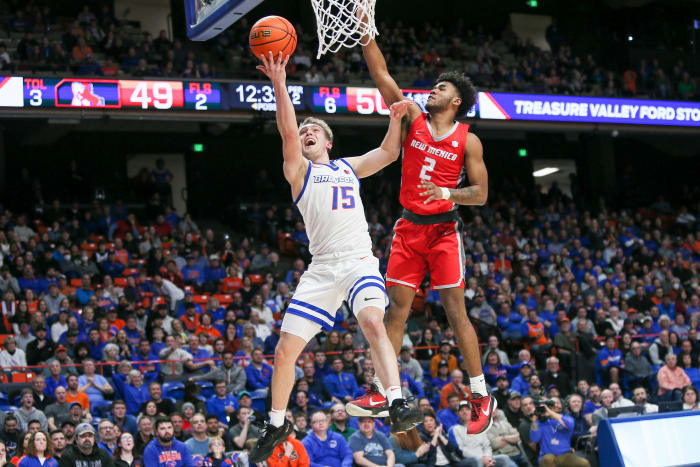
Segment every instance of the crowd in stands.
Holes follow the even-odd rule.
[[[384,420],[348,418],[343,405],[364,392],[372,382],[373,368],[365,339],[346,307],[342,306],[333,330],[311,340],[299,364],[288,414],[296,433],[276,449],[268,465],[416,465],[587,465],[584,454],[594,457],[596,426],[613,408],[635,406],[645,413],[668,409],[699,410],[700,235],[697,199],[677,209],[666,203],[662,215],[652,210],[586,210],[554,188],[546,195],[516,196],[518,190],[495,191],[486,207],[469,210],[463,237],[467,252],[465,302],[482,343],[484,373],[500,407],[493,428],[479,436],[465,436],[470,414],[468,379],[438,295],[425,281],[413,305],[399,358],[403,390],[426,414],[419,431],[422,442],[416,451],[390,438]],[[51,455],[62,460],[111,454],[129,465],[140,458],[147,466],[157,451],[169,447],[172,456],[200,458],[209,465],[245,464],[268,407],[273,355],[283,313],[308,262],[308,242],[302,221],[289,205],[250,206],[246,231],[231,235],[200,228],[188,215],[180,216],[163,201],[135,214],[122,204],[62,205],[57,199],[50,206],[0,214],[0,333],[5,338],[0,356],[3,378],[0,420],[0,446],[4,446],[7,461],[32,458],[36,438],[48,438]],[[393,220],[391,185],[367,183],[372,199],[386,199],[368,211],[370,233],[382,268],[386,267]],[[153,170],[144,169],[138,178],[149,199],[169,199],[171,174],[160,160]]]
[[[614,409],[633,406],[641,412],[699,409],[700,209],[697,191],[688,191],[682,205],[659,200],[651,209],[587,208],[575,192],[572,200],[553,187],[547,194],[514,186],[493,191],[485,207],[465,209],[465,302],[482,344],[484,374],[500,408],[493,428],[481,436],[465,436],[470,414],[468,381],[438,294],[424,283],[412,307],[399,358],[403,390],[425,412],[417,450],[390,438],[385,420],[348,418],[343,405],[368,389],[374,371],[366,340],[344,305],[331,332],[318,334],[309,344],[298,367],[288,415],[296,434],[278,447],[267,465],[427,465],[587,465],[583,453],[593,460],[597,425]],[[0,214],[0,333],[3,337],[0,365],[5,383],[0,386],[0,460],[26,467],[39,450],[71,466],[77,458],[112,455],[131,466],[136,458],[150,467],[154,455],[169,446],[168,457],[197,457],[213,465],[246,464],[248,451],[260,433],[259,421],[266,417],[274,352],[284,311],[309,261],[305,226],[290,202],[249,206],[246,231],[224,232],[200,227],[190,216],[170,208],[172,175],[161,160],[153,169],[143,168],[136,181],[149,205],[136,211],[119,202],[26,204],[31,198],[10,199]],[[384,180],[362,183],[369,203],[367,217],[376,256],[385,272],[397,198],[396,187]]]
[[[393,73],[403,87],[429,87],[434,79],[447,68],[463,70],[479,88],[505,91],[618,97],[627,96],[690,100],[698,97],[696,69],[680,60],[674,63],[661,63],[659,57],[651,56],[629,67],[616,67],[589,53],[573,53],[571,44],[557,28],[556,22],[548,28],[546,37],[551,50],[545,51],[517,37],[509,25],[496,37],[460,18],[448,27],[434,22],[411,25],[396,21],[381,21],[378,25],[381,46]],[[203,44],[170,38],[164,29],[155,37],[115,18],[110,6],[105,5],[95,12],[87,4],[76,18],[60,18],[58,8],[33,6],[30,2],[6,11],[8,33],[22,38],[9,51],[8,44],[0,43],[0,59],[3,69],[27,73],[57,72],[87,75],[181,78],[261,78],[255,69],[256,60],[248,50],[249,21],[244,17],[215,38]],[[316,34],[296,24],[300,39],[288,71],[291,79],[311,83],[367,83],[369,77],[359,48],[341,50],[314,62]]]

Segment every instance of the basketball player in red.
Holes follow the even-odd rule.
[[[487,201],[488,177],[483,158],[483,149],[479,138],[469,131],[469,125],[457,122],[475,103],[476,91],[470,80],[457,71],[440,75],[427,100],[425,113],[413,102],[403,120],[402,137],[403,158],[400,197],[403,213],[395,226],[386,279],[392,306],[384,317],[387,331],[397,355],[400,351],[404,328],[415,294],[426,273],[430,272],[431,288],[438,290],[451,327],[455,332],[470,380],[472,416],[467,433],[478,434],[489,428],[497,401],[487,393],[482,369],[477,337],[467,315],[464,298],[464,251],[457,205],[482,205]],[[371,39],[362,50],[372,77],[387,105],[404,99],[402,92],[388,71],[385,60],[375,41]],[[383,398],[380,387],[373,387],[373,391],[347,405],[348,413],[364,413],[379,416],[385,415],[386,407],[378,411],[377,402]],[[466,186],[460,189],[466,171],[468,179]]]

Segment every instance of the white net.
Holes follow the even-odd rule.
[[[378,34],[375,24],[374,15],[376,0],[311,0],[317,23],[317,31],[319,43],[317,59],[326,53],[335,53],[342,47],[352,48],[358,45],[366,45],[368,41],[375,38]]]

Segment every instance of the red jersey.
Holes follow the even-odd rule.
[[[454,203],[446,200],[436,200],[424,205],[425,197],[418,195],[422,190],[418,186],[422,180],[428,180],[441,187],[455,188],[463,181],[465,170],[464,155],[469,125],[457,122],[448,133],[437,139],[433,137],[432,130],[428,122],[428,113],[423,113],[414,120],[402,145],[403,150],[402,177],[400,196],[400,203],[405,209],[420,215],[432,215],[446,212],[454,208]]]

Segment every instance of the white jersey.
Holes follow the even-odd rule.
[[[370,255],[372,246],[360,193],[360,182],[351,166],[344,159],[336,159],[327,164],[310,163],[306,175],[303,187],[295,202],[302,215],[310,243],[309,250],[313,256],[346,252],[365,249]]]

